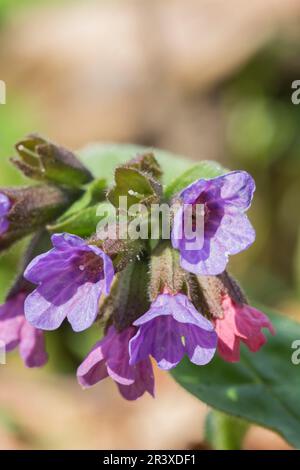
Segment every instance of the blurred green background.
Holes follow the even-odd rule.
[[[257,232],[257,242],[247,251],[230,260],[230,269],[239,279],[249,296],[257,301],[277,308],[294,317],[300,317],[300,234],[299,229],[300,209],[300,107],[291,103],[292,82],[300,78],[299,3],[267,0],[264,6],[256,0],[247,6],[238,2],[172,1],[140,2],[132,0],[96,1],[74,1],[0,0],[0,79],[7,83],[7,103],[0,106],[0,186],[25,183],[7,160],[14,154],[14,143],[34,130],[75,150],[93,141],[130,142],[164,148],[196,160],[213,159],[232,169],[248,170],[256,179],[257,189],[250,217]],[[48,336],[48,349],[52,358],[47,369],[73,373],[80,357],[87,352],[98,333],[92,330],[77,336],[66,327]],[[0,297],[2,301],[14,274],[24,243],[20,243],[0,259]],[[16,357],[16,367],[21,367]]]

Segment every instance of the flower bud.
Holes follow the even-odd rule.
[[[154,250],[151,257],[151,266],[150,270],[151,274],[150,285],[150,298],[152,301],[156,299],[159,294],[166,291],[172,295],[185,290],[186,278],[187,274],[180,266],[178,253],[172,248],[168,242],[161,242]]]
[[[134,204],[143,204],[148,207],[152,204],[159,202],[162,195],[162,187],[158,180],[154,178],[151,174],[145,173],[129,166],[121,166],[116,168],[115,173],[115,186],[108,192],[107,197],[110,202],[118,209],[120,205],[120,197],[126,197],[127,207],[129,208]]]
[[[153,152],[138,155],[134,158],[125,164],[124,167],[133,168],[134,168],[144,173],[146,173],[152,176],[153,178],[160,179],[162,175],[162,171],[160,166],[158,162],[155,158]]]
[[[91,181],[93,177],[89,170],[82,164],[72,152],[62,147],[56,145],[48,141],[37,135],[33,134],[16,144],[16,149],[19,157],[11,159],[12,163],[26,176],[36,180],[53,182],[61,185],[75,187],[83,185]]]
[[[246,297],[237,282],[229,275],[227,271],[224,271],[223,273],[217,276],[196,276],[191,273],[187,275],[187,283],[188,295],[196,307],[202,311],[207,318],[223,318],[224,314],[222,304],[222,299],[225,295],[229,295],[237,304],[241,305],[247,303]]]
[[[75,194],[71,192],[63,190],[54,186],[47,185],[41,186],[10,188],[4,188],[0,189],[0,228],[0,250],[7,248],[16,241],[48,223],[56,218],[64,212],[74,199]],[[1,200],[2,202],[2,213],[1,210]]]

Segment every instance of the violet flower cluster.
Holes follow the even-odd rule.
[[[154,295],[146,283],[144,289],[148,296],[148,307],[136,300],[134,317],[120,326],[113,315],[105,319],[104,334],[94,346],[77,370],[77,378],[82,387],[91,387],[109,376],[115,382],[122,396],[128,400],[135,400],[146,392],[154,397],[154,364],[166,371],[176,367],[186,355],[194,365],[204,366],[212,360],[216,352],[226,361],[234,362],[239,360],[241,341],[254,353],[267,341],[261,329],[266,328],[274,335],[274,330],[268,318],[261,312],[248,305],[245,299],[238,301],[230,290],[224,287],[219,301],[222,314],[217,316],[207,311],[189,295],[188,283],[190,278],[197,282],[198,276],[218,276],[225,271],[229,255],[234,255],[249,247],[255,241],[255,233],[245,213],[250,206],[255,188],[253,178],[244,171],[235,171],[210,179],[199,179],[181,191],[176,197],[180,202],[180,207],[175,214],[169,247],[175,257],[179,251],[179,263],[174,278],[181,276],[183,282],[171,285],[164,276],[166,269],[150,272],[159,288]],[[7,352],[17,347],[27,367],[41,366],[48,360],[45,350],[44,331],[58,329],[66,318],[75,332],[81,332],[92,326],[102,314],[107,299],[114,298],[116,290],[122,293],[123,286],[118,273],[133,259],[118,263],[125,253],[108,250],[106,245],[92,238],[84,239],[74,234],[58,233],[51,236],[52,249],[33,258],[24,270],[24,277],[32,289],[16,292],[0,309],[0,339],[6,344]],[[204,234],[195,234],[193,242],[201,235],[203,240],[198,249],[190,250],[186,245],[192,241],[183,236],[185,204],[202,204],[204,208]],[[0,237],[8,228],[7,215],[10,208],[10,200],[0,192]],[[140,256],[151,260],[151,251],[144,247]]]

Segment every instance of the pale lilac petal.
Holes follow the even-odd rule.
[[[184,336],[185,349],[186,353],[190,359],[191,362],[197,365],[205,365],[211,361],[215,353],[217,345],[217,336],[215,331],[208,332],[194,325],[181,325],[181,332],[183,338]]]
[[[66,303],[64,307],[67,312],[67,317],[74,331],[79,332],[89,328],[95,320],[99,311],[99,302],[102,292],[102,282],[101,280],[98,284],[86,283],[79,287],[75,295]]]
[[[172,315],[175,320],[182,323],[190,323],[208,331],[212,331],[213,327],[212,323],[200,314],[189,300],[186,295],[178,293],[176,295],[164,294],[159,294],[153,303],[152,301],[151,307],[147,312],[134,322],[134,326],[140,326],[159,316],[166,315],[164,316]]]
[[[213,240],[212,239],[211,245],[216,244],[221,247],[224,252],[230,254],[236,254],[248,248],[255,240],[255,231],[248,219],[247,216],[241,213],[242,214],[229,215],[225,214]]]
[[[204,243],[202,233],[197,235],[193,241],[203,241],[191,248],[191,240],[187,240],[185,233],[180,240],[179,237],[183,229],[184,209],[179,210],[174,217],[171,239],[173,247],[180,251],[180,262],[183,269],[198,275],[217,275],[224,271],[228,262],[228,256],[238,253],[248,248],[255,241],[255,231],[244,213],[250,206],[255,188],[254,179],[245,171],[236,171],[207,180],[201,179],[193,183],[180,193],[182,204],[202,204],[204,208]]]
[[[65,233],[52,235],[52,240],[54,248],[48,252],[37,257],[30,263],[23,276],[28,280],[38,285],[37,289],[30,295],[25,304],[25,314],[28,321],[35,327],[48,330],[58,329],[66,316],[71,324],[74,331],[82,331],[92,325],[98,313],[99,301],[102,293],[109,293],[114,274],[113,264],[110,258],[99,248],[93,245],[88,245],[79,237]]]
[[[255,184],[254,180],[251,175],[244,171],[234,171],[220,177],[220,181],[222,179],[221,193],[221,197],[225,202],[227,206],[233,206],[244,211],[248,209],[251,203],[255,189]]]
[[[66,317],[65,304],[59,306],[55,306],[50,302],[46,300],[43,296],[39,294],[38,290],[36,290],[27,296],[25,301],[24,308],[26,320],[35,327],[45,330],[53,330],[58,328],[62,323]]]
[[[20,354],[24,362],[27,367],[40,367],[44,365],[48,360],[48,356],[45,350],[45,344],[44,333],[40,330],[38,330],[33,327],[25,320],[21,330],[20,337],[20,341],[19,348]]]
[[[75,235],[67,233],[61,233],[56,234],[51,235],[51,241],[54,247],[60,251],[70,250],[70,248],[75,248],[85,246],[85,243],[83,239]]]
[[[203,260],[200,259],[197,263],[190,262],[184,257],[180,257],[180,263],[182,268],[187,271],[197,275],[209,276],[217,275],[225,271],[228,260],[228,255],[222,251],[221,247],[216,242],[210,251],[209,257]]]

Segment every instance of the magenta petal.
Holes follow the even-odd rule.
[[[128,386],[118,383],[118,387],[121,394],[125,399],[130,400],[135,400],[142,396],[146,391],[154,397],[154,377],[151,362],[148,358],[135,366],[136,374],[136,379],[134,383]]]
[[[108,376],[108,375],[100,341],[94,347],[79,367],[77,371],[77,378],[79,383],[85,388],[90,387],[94,385]]]
[[[238,305],[227,295],[222,298],[222,306],[224,313],[224,318],[216,319],[216,331],[219,339],[218,344],[218,351],[222,358],[230,362],[235,362],[239,360],[240,356],[239,350],[240,346],[240,341],[244,342],[253,353],[257,351],[266,343],[266,336],[261,332],[262,328],[268,328],[271,333],[275,335],[275,331],[268,317],[256,309],[248,305]]]
[[[0,306],[0,340],[4,342],[6,346],[6,350],[9,351],[13,350],[19,343],[20,339],[20,335],[21,329],[25,320],[24,315],[24,300],[27,294],[23,293],[19,293],[14,297],[8,300],[5,304]]]
[[[45,350],[45,344],[44,333],[40,330],[38,330],[30,325],[27,321],[25,321],[21,330],[21,336],[20,340],[19,349],[21,356],[24,362],[27,367],[40,367],[44,365],[48,360],[48,356]]]
[[[130,340],[135,333],[135,328],[131,327],[127,328],[119,333],[112,327],[108,330],[107,339],[104,345],[104,352],[106,357],[107,369],[109,374],[113,380],[120,384],[128,386],[135,382],[136,372],[135,368],[129,365],[129,355],[128,344]]]
[[[154,392],[154,380],[151,362],[148,358],[137,365],[131,366],[129,363],[129,350],[128,343],[137,330],[133,327],[129,327],[121,332],[117,332],[115,328],[111,326],[102,340],[98,342],[78,369],[77,376],[79,382],[83,387],[88,387],[109,376],[116,382],[123,397],[129,400],[135,400],[147,391],[152,395]]]

